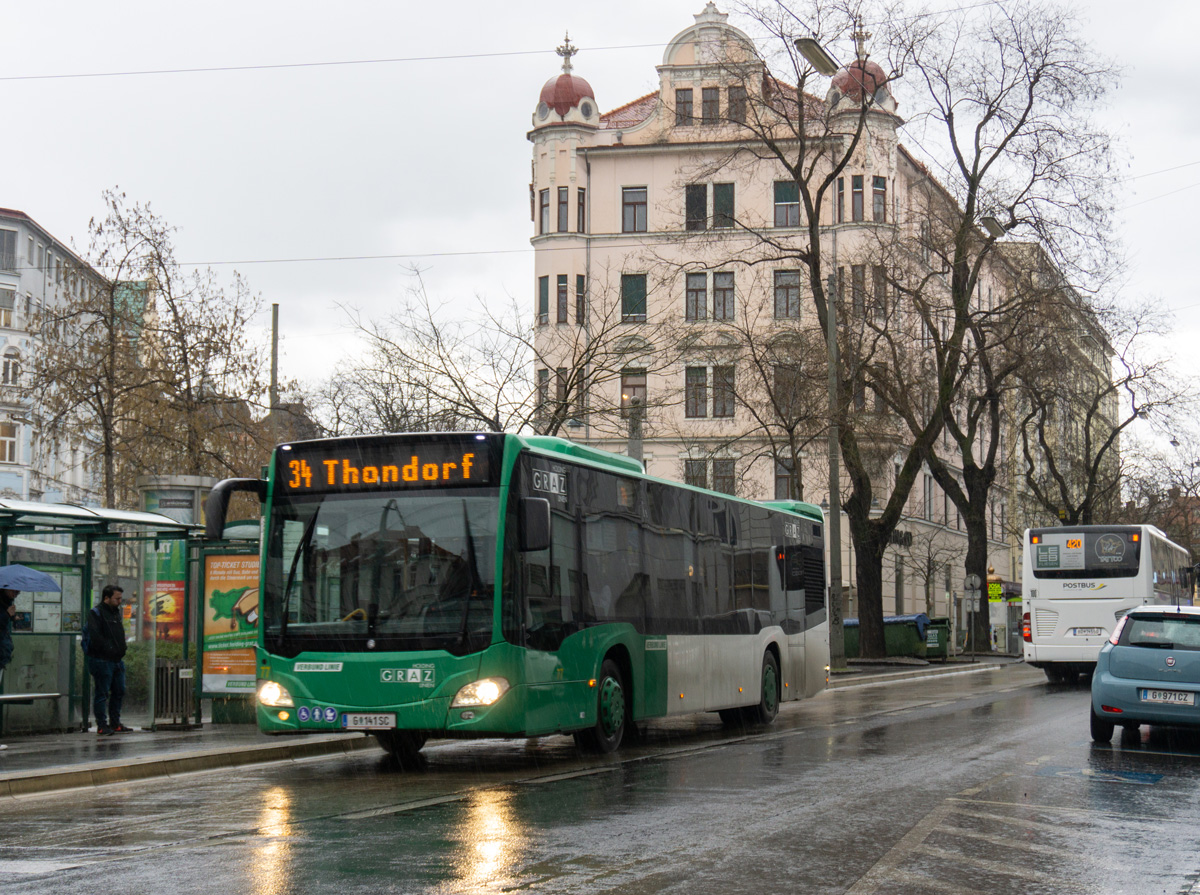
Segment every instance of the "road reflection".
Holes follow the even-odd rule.
[[[251,878],[250,892],[254,895],[277,895],[291,891],[291,831],[293,807],[289,790],[281,786],[273,786],[260,795],[261,805],[258,818],[257,838],[248,867]]]
[[[459,892],[494,891],[497,885],[506,881],[523,856],[525,841],[525,826],[517,820],[512,804],[512,793],[508,791],[485,790],[473,795],[465,806],[465,815],[460,834],[459,855],[453,861],[457,882],[448,888]]]

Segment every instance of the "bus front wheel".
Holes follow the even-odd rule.
[[[613,659],[604,659],[597,682],[597,717],[593,727],[576,733],[576,740],[579,746],[586,751],[604,754],[614,752],[619,748],[625,731],[627,711],[626,695],[621,670]]]
[[[377,741],[398,768],[406,770],[418,769],[424,766],[425,760],[420,751],[426,740],[426,735],[411,731],[399,730],[379,731],[374,734]]]

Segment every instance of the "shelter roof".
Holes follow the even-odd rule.
[[[138,511],[130,511],[65,504],[57,504],[5,499],[0,499],[0,531],[19,529],[23,531],[38,529],[108,531],[114,526],[135,529],[147,534],[184,534],[201,526],[176,521],[162,514]]]

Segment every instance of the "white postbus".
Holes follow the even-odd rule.
[[[1043,670],[1050,682],[1062,682],[1093,671],[1099,651],[1122,616],[1137,605],[1192,604],[1193,563],[1187,551],[1167,538],[1163,532],[1150,525],[1088,525],[1026,529],[1023,544],[1023,620],[1024,658],[1027,663]]]

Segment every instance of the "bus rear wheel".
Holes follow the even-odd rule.
[[[405,770],[415,770],[424,766],[425,760],[420,751],[427,738],[424,734],[411,731],[399,730],[381,731],[374,734],[377,741],[390,758],[396,767]]]
[[[767,651],[763,656],[761,675],[760,699],[757,705],[748,707],[745,711],[746,722],[751,724],[766,725],[772,723],[778,714],[779,706],[779,669],[777,660],[773,652]]]
[[[613,659],[604,659],[597,682],[597,713],[595,726],[574,734],[578,745],[585,751],[604,754],[616,751],[621,744],[625,730],[627,715],[627,700],[621,670]]]

